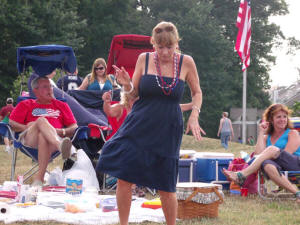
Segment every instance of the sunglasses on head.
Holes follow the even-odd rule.
[[[98,67],[94,68],[95,71],[102,70],[105,68],[103,67]]]
[[[171,32],[175,29],[171,26],[167,26],[164,28],[159,28],[159,27],[154,30],[156,33],[160,33],[164,31],[169,32]]]

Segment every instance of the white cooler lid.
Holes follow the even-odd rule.
[[[199,182],[181,182],[177,183],[176,187],[179,188],[205,188],[218,187],[218,189],[222,189],[222,185],[220,184],[207,183]]]
[[[193,156],[196,158],[203,158],[216,159],[214,158],[223,159],[234,159],[234,154],[232,153],[227,153],[211,152],[198,152]]]
[[[188,155],[193,156],[197,153],[196,152],[195,150],[180,150],[180,156],[184,155]]]

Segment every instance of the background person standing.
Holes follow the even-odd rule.
[[[78,77],[78,69],[76,68],[75,72],[73,74],[68,72],[66,72],[66,75],[58,79],[58,82],[57,80],[56,84],[59,89],[61,89],[66,92],[70,90],[73,90],[78,88],[82,83],[82,79],[79,75]]]
[[[2,107],[0,111],[0,121],[8,124],[9,122],[9,118],[10,114],[13,110],[14,108],[13,103],[13,99],[11,98],[7,98],[6,102],[6,106]],[[3,138],[5,146],[5,150],[6,152],[10,152],[11,148],[10,147],[10,141],[9,139],[11,138],[8,131],[7,131],[4,136]]]
[[[220,121],[219,129],[217,134],[218,138],[220,135],[221,141],[221,145],[226,149],[228,149],[228,141],[232,140],[232,139],[234,136],[234,134],[231,121],[228,117],[228,112],[223,112],[222,115],[222,117]]]

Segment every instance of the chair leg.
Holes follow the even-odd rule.
[[[17,152],[18,149],[14,148],[13,147],[12,156],[11,173],[11,181],[14,181],[15,171],[16,164]]]
[[[146,186],[147,191],[153,195],[154,197],[156,194],[156,190],[155,189],[151,189],[147,187]]]
[[[24,180],[23,181],[24,183],[31,177],[39,170],[38,165],[39,164],[35,164],[34,166],[23,175]]]

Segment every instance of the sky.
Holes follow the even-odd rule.
[[[295,55],[286,55],[286,46],[284,45],[279,49],[273,49],[273,54],[277,57],[276,64],[271,66],[270,77],[272,81],[270,84],[272,86],[286,86],[290,85],[299,79],[300,79],[299,73],[296,67],[300,68],[300,51],[297,51]],[[273,22],[280,26],[282,31],[287,38],[293,36],[300,41],[300,31],[298,23],[300,22],[300,0],[286,0],[289,8],[289,14],[282,16],[272,17],[270,22]]]

